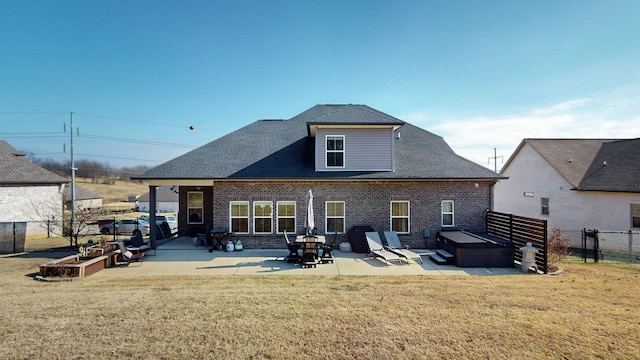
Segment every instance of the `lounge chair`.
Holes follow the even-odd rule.
[[[402,261],[399,255],[385,249],[383,245],[377,232],[365,232],[365,235],[369,249],[369,254],[374,256],[385,260],[387,266],[392,261],[398,261],[402,266]]]
[[[288,249],[290,253],[287,257],[286,259],[288,263],[295,262],[297,262],[301,260],[301,258],[298,252],[299,248],[300,250],[300,245],[290,241],[285,231],[284,233],[284,238]]]
[[[122,242],[118,242],[118,245],[120,249],[122,257],[122,261],[126,263],[128,267],[128,265],[133,261],[140,261],[140,262],[144,259],[145,255],[145,253],[143,252],[133,253],[125,247],[124,243]]]
[[[397,234],[395,231],[385,231],[384,234],[388,245],[387,248],[388,250],[408,259],[414,259],[417,263],[418,259],[422,265],[423,262],[420,255],[410,250],[408,246],[406,245],[403,247]]]

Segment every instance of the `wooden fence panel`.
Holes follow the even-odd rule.
[[[522,261],[522,253],[519,249],[527,244],[527,242],[531,242],[533,246],[541,250],[536,255],[536,261],[542,271],[546,274],[548,270],[547,265],[547,221],[538,219],[490,211],[486,215],[486,230],[488,234],[507,240],[511,241],[515,244],[516,250],[515,254],[518,261]]]

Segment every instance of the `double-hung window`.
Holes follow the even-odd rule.
[[[230,228],[232,233],[245,234],[249,233],[249,201],[231,201],[230,204]]]
[[[327,201],[325,204],[325,214],[326,234],[343,233],[345,232],[345,202],[341,201]]]
[[[282,233],[286,231],[288,233],[295,233],[296,225],[296,201],[277,201],[277,232]]]
[[[453,227],[455,223],[454,222],[454,201],[452,200],[445,200],[441,203],[442,225],[444,227]]]
[[[267,234],[272,233],[273,229],[272,225],[273,209],[273,203],[270,201],[255,201],[253,204],[253,209],[254,223],[253,230],[255,234]]]
[[[640,204],[631,204],[631,227],[634,228],[640,228]]]
[[[187,224],[203,224],[203,192],[187,192],[187,211],[188,215]]]
[[[541,214],[544,215],[549,215],[550,213],[549,202],[549,198],[547,197],[542,197],[541,200]]]
[[[409,201],[391,201],[390,210],[390,226],[391,230],[400,233],[410,233],[410,205]]]
[[[326,135],[326,167],[344,167],[344,141],[345,137],[342,135]]]

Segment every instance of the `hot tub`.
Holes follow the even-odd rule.
[[[453,255],[455,265],[459,267],[514,267],[514,262],[515,246],[512,242],[487,235],[488,234],[473,233],[465,231],[442,231],[437,234],[437,246]]]

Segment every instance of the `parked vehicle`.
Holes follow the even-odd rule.
[[[171,231],[172,232],[176,232],[178,227],[178,225],[176,217],[172,215],[156,215],[156,223],[159,224],[164,223],[162,222],[167,222]]]
[[[177,232],[178,225],[176,217],[174,215],[164,214],[157,214],[156,217],[156,224],[160,225],[163,222],[167,222],[171,231],[173,232]],[[149,221],[149,215],[140,215],[139,219],[146,220],[144,221]]]
[[[95,222],[96,225],[101,228],[103,226],[107,224],[112,224],[114,221],[114,219],[100,219]]]
[[[138,230],[144,235],[149,235],[150,231],[150,227],[148,222],[143,220],[137,219],[123,219],[117,221],[115,225],[115,234],[135,234]],[[114,224],[112,223],[101,225],[100,232],[103,234],[108,235],[114,233]]]

